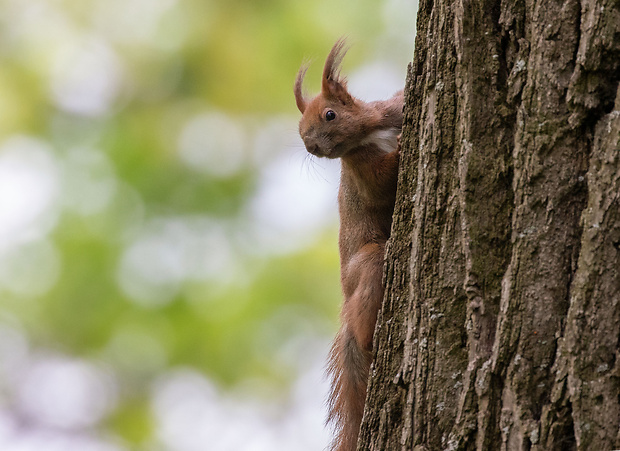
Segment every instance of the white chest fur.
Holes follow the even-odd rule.
[[[397,140],[400,130],[396,128],[390,128],[386,129],[382,129],[378,130],[372,132],[362,140],[360,144],[365,145],[371,144],[377,146],[382,152],[388,153],[396,149],[397,145]]]

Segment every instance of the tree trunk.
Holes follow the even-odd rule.
[[[415,55],[408,76],[398,196],[385,270],[386,295],[375,333],[375,358],[371,372],[366,408],[358,445],[358,450],[609,450],[620,448],[620,95],[620,0],[421,0],[419,8]]]

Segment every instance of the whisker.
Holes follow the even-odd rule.
[[[305,175],[311,180],[316,180],[316,169],[313,164],[312,154],[306,153],[303,161],[305,169]]]
[[[308,172],[307,163],[307,153],[306,153],[303,158],[301,162],[300,171],[300,177]]]
[[[308,154],[309,158],[309,160],[311,163],[314,171],[315,179],[320,179],[324,181],[324,182],[328,182],[328,181],[324,174],[325,174],[325,167],[321,165],[313,155]],[[321,169],[321,170],[317,169],[317,167]]]
[[[304,159],[304,160],[307,170],[307,176],[312,180],[316,180],[316,169],[313,164],[314,162],[311,154],[307,153]]]

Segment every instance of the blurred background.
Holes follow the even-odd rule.
[[[329,0],[0,0],[0,451],[90,451],[163,450],[179,451],[320,450],[328,444],[330,434],[324,425],[327,384],[322,373],[330,341],[337,329],[340,301],[336,203],[339,163],[309,157],[296,133],[298,116],[291,89],[299,65],[310,58],[313,64],[305,80],[308,93],[318,92],[323,61],[336,39],[346,34],[352,46],[343,66],[352,93],[366,100],[386,98],[404,86],[406,64],[413,56],[416,0],[357,1]]]

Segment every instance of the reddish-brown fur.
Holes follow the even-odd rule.
[[[384,289],[382,282],[385,244],[389,237],[395,198],[399,153],[397,138],[402,126],[403,91],[388,100],[366,103],[351,96],[347,90],[346,82],[339,74],[339,65],[344,55],[344,40],[340,39],[333,47],[324,66],[321,93],[309,101],[302,95],[302,82],[307,68],[300,68],[294,88],[297,106],[303,115],[299,126],[300,134],[309,152],[320,157],[341,158],[342,168],[339,195],[340,230],[339,239],[341,278],[344,300],[341,315],[342,326],[334,341],[330,354],[328,370],[333,379],[329,401],[329,421],[334,423],[337,433],[332,449],[339,451],[351,451],[355,450],[364,407],[368,374],[372,358],[372,341],[378,311],[382,301]],[[336,116],[330,120],[329,110]]]

